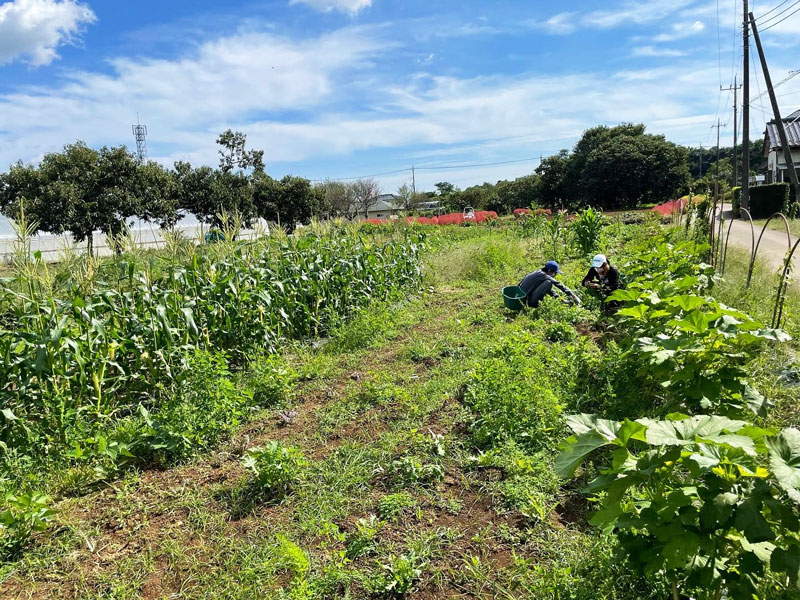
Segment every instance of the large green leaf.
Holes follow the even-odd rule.
[[[558,475],[564,478],[568,478],[572,476],[579,465],[589,453],[598,448],[607,445],[609,442],[606,438],[596,431],[593,430],[582,433],[577,436],[572,436],[563,442],[560,447],[561,451],[555,460],[555,470]]]
[[[771,469],[779,484],[795,502],[800,503],[800,430],[792,428],[786,428],[777,436],[768,438],[766,442],[769,449]]]
[[[795,586],[800,587],[800,544],[795,543],[790,545],[786,548],[776,548],[772,553],[770,563],[771,570],[786,573],[790,580]]]

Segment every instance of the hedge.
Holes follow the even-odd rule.
[[[790,206],[790,186],[786,183],[777,183],[758,186],[754,186],[750,188],[750,213],[754,219],[762,218],[766,218],[777,212],[788,213]]]

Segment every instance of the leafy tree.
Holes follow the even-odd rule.
[[[332,216],[340,216],[348,219],[352,219],[356,217],[358,213],[353,196],[353,190],[352,185],[338,181],[327,180],[317,186],[324,198],[324,205],[329,206],[329,211]]]
[[[218,136],[216,143],[222,147],[218,152],[220,156],[220,170],[226,173],[230,173],[236,166],[240,169],[252,168],[254,173],[264,173],[263,150],[246,151],[246,135],[240,132],[235,132],[229,129]]]
[[[279,181],[266,177],[259,178],[254,187],[254,199],[258,214],[261,218],[294,228],[295,224],[307,222],[311,218],[317,195],[307,179],[288,175]]]
[[[535,170],[536,174],[539,176],[539,196],[543,205],[550,207],[559,206],[563,204],[567,197],[567,183],[568,171],[570,159],[568,150],[562,149],[558,154],[545,158]]]
[[[23,205],[25,213],[30,223],[36,224],[36,231],[44,231],[57,234],[63,233],[64,217],[69,209],[67,205],[48,202],[44,195],[44,184],[40,170],[32,165],[24,165],[21,161],[11,166],[8,172],[0,175],[0,212],[12,219],[18,219]]]
[[[434,185],[436,189],[439,196],[447,196],[453,193],[458,190],[452,183],[448,182],[439,182]]]
[[[180,187],[176,172],[168,171],[156,162],[151,161],[138,167],[134,183],[134,193],[140,201],[139,217],[146,220],[158,222],[162,228],[172,229],[183,216],[180,212]]]
[[[87,241],[88,251],[92,252],[92,236],[95,231],[102,231],[108,234],[117,234],[123,230],[126,219],[141,213],[140,201],[133,192],[138,163],[125,147],[110,148],[104,147],[98,152],[80,141],[64,147],[64,152],[45,154],[39,169],[42,185],[42,201],[58,208],[58,213],[52,214],[52,222],[48,224],[48,230],[54,233],[70,232],[76,241]]]

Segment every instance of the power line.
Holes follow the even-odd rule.
[[[781,23],[800,11],[800,8],[798,8],[779,21],[776,22],[760,30],[763,32],[768,30],[777,25]],[[793,6],[800,4],[800,0],[797,1]]]
[[[788,0],[783,0],[783,1],[765,13],[764,13],[755,19],[758,21],[760,20],[764,17],[773,12],[780,7],[790,1]]]
[[[448,169],[481,167],[486,166],[491,166],[534,161],[538,161],[541,159],[537,156],[528,158],[513,160],[488,163],[475,164],[455,165],[438,166],[428,167],[415,167],[419,170],[432,170],[434,171]]]
[[[416,166],[380,173],[350,177],[336,178],[312,179],[308,180],[316,183],[328,181],[348,181],[401,173],[410,173],[421,170],[432,171],[455,169],[464,169],[528,162],[541,160],[540,156],[504,161],[491,162],[487,163],[475,163],[455,165],[426,166]]]
[[[412,168],[410,166],[409,168],[401,169],[393,171],[386,172],[367,175],[363,175],[354,177],[332,178],[318,179],[312,179],[308,181],[314,182],[337,181],[345,181],[362,179],[406,172],[410,172]]]
[[[758,23],[762,30],[766,27],[770,27],[778,23],[774,23],[767,25],[771,21],[775,21],[800,4],[800,0],[795,0],[795,2],[791,4],[786,8],[765,20],[765,21]],[[795,13],[790,13],[786,18]],[[777,22],[780,22],[784,19],[782,19]]]

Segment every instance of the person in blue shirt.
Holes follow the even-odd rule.
[[[574,303],[581,304],[578,296],[570,289],[555,278],[557,274],[562,273],[557,262],[550,260],[541,269],[528,274],[523,279],[518,285],[526,295],[525,302],[528,306],[537,307],[543,298],[547,295],[555,295],[552,287],[555,287],[571,298]]]

